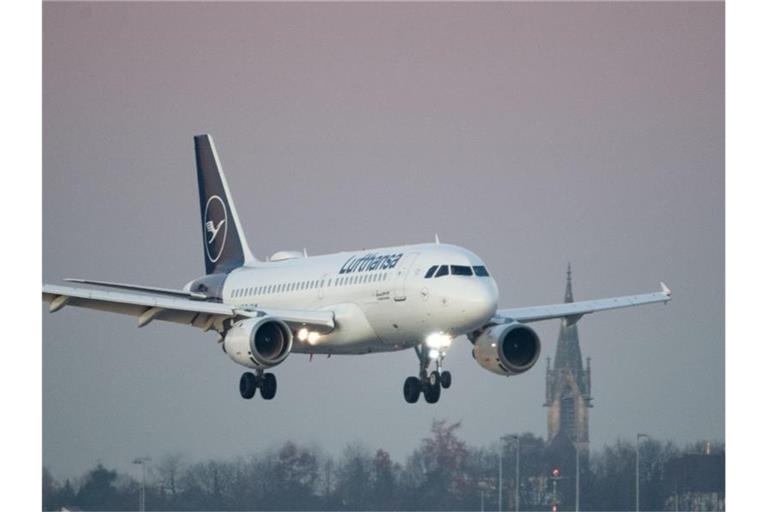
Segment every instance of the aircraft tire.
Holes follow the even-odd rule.
[[[244,372],[241,377],[239,386],[241,397],[245,399],[252,399],[255,393],[257,386],[257,378],[253,373],[249,372]]]
[[[452,376],[450,372],[448,371],[443,371],[440,375],[440,383],[443,388],[446,389],[450,388],[450,387],[452,383]]]
[[[421,384],[418,378],[411,376],[405,380],[403,389],[404,397],[407,403],[417,403],[421,390]]]
[[[262,398],[266,400],[270,400],[274,398],[276,394],[277,386],[276,376],[272,373],[266,373],[263,375],[263,379],[261,383],[260,390]]]
[[[424,396],[427,403],[433,404],[438,402],[440,397],[441,391],[441,385],[439,381],[435,384],[431,384],[427,383],[424,387]]]

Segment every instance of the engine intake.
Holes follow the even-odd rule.
[[[249,319],[238,322],[227,332],[224,341],[224,349],[231,359],[244,366],[256,369],[272,367],[284,361],[291,351],[293,340],[293,334],[289,327],[281,320],[271,317],[264,317],[259,319]]]
[[[498,325],[485,329],[474,341],[473,355],[480,365],[487,370],[502,375],[514,375],[522,373],[533,367],[539,356],[541,348],[539,337],[532,328],[517,322]]]

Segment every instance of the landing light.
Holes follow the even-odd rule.
[[[442,333],[433,333],[428,335],[425,341],[428,348],[438,350],[443,349],[447,349],[450,345],[452,340],[450,336],[446,334]]]
[[[320,336],[321,335],[317,332],[311,331],[313,332],[309,332],[307,338],[310,345],[312,345],[316,344]]]
[[[437,349],[430,349],[428,353],[429,358],[434,360],[438,358],[440,353],[439,352]]]
[[[305,328],[301,328],[297,333],[297,336],[300,341],[306,341],[309,335],[309,331]]]

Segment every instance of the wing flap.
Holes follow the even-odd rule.
[[[497,310],[494,320],[499,321],[516,321],[524,323],[559,318],[565,318],[569,324],[576,323],[583,315],[596,312],[662,302],[667,304],[671,299],[671,291],[665,284],[661,283],[661,291],[650,293],[594,300],[529,307]]]

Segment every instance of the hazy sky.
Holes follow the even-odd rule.
[[[656,290],[662,278],[674,291],[673,303],[588,316],[579,323],[583,354],[592,357],[594,407],[590,416],[593,447],[641,432],[679,442],[724,438],[724,3],[598,3],[372,4],[45,3],[43,10],[43,281],[80,277],[176,287],[204,272],[192,138],[203,131],[213,133],[251,247],[258,256],[305,247],[311,253],[429,241],[437,231],[443,241],[469,247],[485,260],[498,283],[502,308],[562,301],[566,263],[573,262],[576,300]],[[506,379],[485,371],[473,361],[467,339],[457,339],[445,362],[455,381],[436,406],[404,403],[402,381],[418,369],[414,352],[325,359],[293,355],[277,368],[278,394],[274,401],[242,401],[236,388],[242,370],[216,346],[217,335],[158,321],[138,330],[133,318],[70,308],[49,316],[43,307],[43,459],[57,477],[76,475],[97,461],[129,471],[134,456],[184,452],[190,460],[261,450],[290,439],[316,444],[335,454],[349,441],[387,449],[400,460],[426,435],[433,417],[463,421],[462,436],[475,445],[491,443],[502,433],[527,431],[546,436],[544,357],[554,354],[558,322],[535,324],[543,343],[542,360],[527,374]]]

